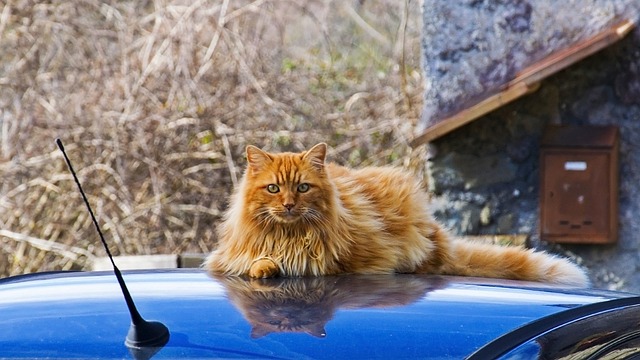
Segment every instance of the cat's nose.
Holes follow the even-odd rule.
[[[282,205],[289,211],[296,205],[292,203],[286,203]]]

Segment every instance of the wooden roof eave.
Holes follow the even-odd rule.
[[[440,137],[520,97],[537,90],[542,80],[618,41],[628,34],[636,24],[630,20],[624,20],[591,37],[577,43],[565,49],[557,51],[519,72],[515,78],[507,83],[504,88],[497,93],[487,97],[453,115],[438,121],[410,142],[410,147],[416,147]]]

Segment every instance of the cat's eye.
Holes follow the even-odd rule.
[[[310,189],[310,185],[306,183],[299,184],[297,188],[298,192],[302,193],[306,192]]]
[[[280,190],[280,189],[277,185],[273,184],[269,184],[267,187],[267,191],[274,194],[279,192]]]

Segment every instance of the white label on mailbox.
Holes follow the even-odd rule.
[[[587,168],[587,163],[584,161],[566,161],[564,165],[565,170],[570,171],[585,171]]]

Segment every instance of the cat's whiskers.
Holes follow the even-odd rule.
[[[254,214],[254,218],[257,220],[260,225],[272,225],[278,222],[277,221],[277,220],[274,216],[269,208],[261,208],[259,211]]]
[[[310,225],[315,226],[322,226],[328,223],[326,219],[320,212],[313,208],[306,208],[303,210],[305,210],[302,217],[305,222]]]

